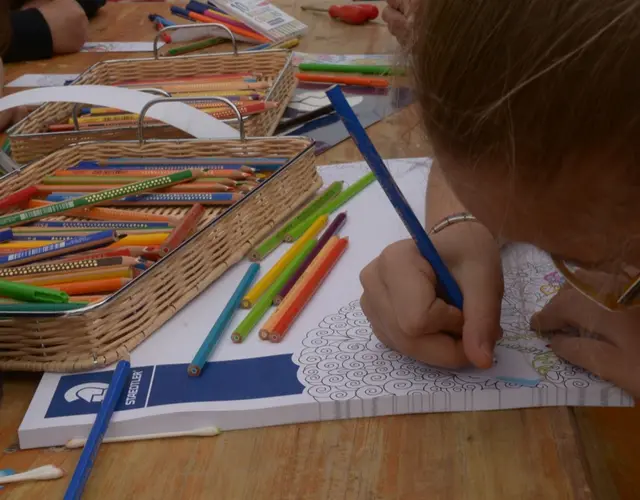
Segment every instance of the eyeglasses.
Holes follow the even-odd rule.
[[[640,306],[640,273],[636,271],[622,271],[614,276],[599,272],[599,278],[606,276],[606,280],[598,279],[591,280],[582,277],[584,270],[578,265],[551,256],[556,267],[569,284],[588,298],[610,311],[619,311],[628,309],[633,307]]]

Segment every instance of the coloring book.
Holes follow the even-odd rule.
[[[380,187],[374,183],[346,204],[347,221],[340,234],[349,237],[349,245],[342,258],[281,343],[260,341],[256,329],[242,345],[230,342],[231,327],[198,379],[187,376],[187,366],[250,264],[246,261],[239,263],[131,353],[132,374],[107,433],[116,436],[183,431],[214,425],[229,430],[303,422],[412,413],[487,410],[561,405],[632,406],[634,401],[623,391],[557,358],[528,326],[529,316],[547,302],[562,283],[549,258],[532,247],[519,244],[504,249],[505,295],[502,314],[504,336],[496,350],[496,364],[488,371],[470,369],[453,372],[428,366],[386,348],[374,335],[358,303],[362,290],[358,277],[360,270],[391,243],[409,236]],[[44,375],[19,430],[21,448],[61,445],[71,438],[87,436],[113,369],[88,373]],[[392,160],[387,163],[404,194],[417,214],[424,215],[426,185],[430,163],[428,159]],[[365,163],[333,165],[319,169],[326,184],[340,179],[349,185],[369,171]],[[286,248],[281,248],[263,263],[262,273],[269,269]],[[247,311],[238,311],[231,326],[237,325]]]

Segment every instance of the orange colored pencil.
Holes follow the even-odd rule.
[[[110,208],[76,208],[62,213],[62,215],[89,219],[94,220],[132,222],[166,222],[175,226],[179,221],[178,217],[160,215],[136,211]],[[42,200],[32,200],[28,201],[28,208],[39,208],[53,203]]]
[[[385,88],[389,86],[389,82],[386,78],[376,77],[341,76],[335,75],[321,75],[313,73],[297,73],[295,76],[299,81],[315,83],[331,83],[347,85],[362,86],[380,88]]]
[[[20,278],[11,278],[10,281],[18,282],[38,286],[52,285],[83,282],[117,278],[133,278],[137,275],[132,267],[125,265],[111,266],[105,268],[84,270],[80,271],[61,273]]]
[[[131,278],[113,278],[111,279],[107,279],[83,282],[52,285],[46,285],[43,287],[66,292],[69,296],[102,294],[115,292],[131,281]]]
[[[300,313],[316,292],[333,268],[346,249],[348,242],[348,238],[341,238],[337,244],[333,246],[322,261],[313,271],[306,276],[306,271],[301,278],[302,284],[291,302],[287,306],[279,320],[271,329],[269,340],[273,342],[280,342]],[[285,304],[284,300],[281,306]]]
[[[231,73],[229,74],[210,75],[167,78],[146,79],[134,80],[126,80],[117,82],[113,85],[121,86],[138,85],[142,85],[146,86],[161,83],[172,83],[185,82],[185,83],[201,81],[232,79],[263,76],[261,74],[245,73]]]
[[[196,203],[185,215],[182,220],[173,230],[160,246],[160,255],[164,256],[177,247],[196,230],[198,224],[204,213],[204,206]]]
[[[84,252],[68,255],[70,256],[60,259],[56,259],[56,262],[64,262],[88,259],[96,259],[101,258],[122,256],[133,257],[141,257],[150,260],[158,260],[160,247],[157,245],[152,245],[150,246],[129,246],[114,248],[105,248]]]
[[[219,20],[215,20],[209,17],[193,12],[189,12],[189,16],[192,20],[197,21],[204,23],[210,24],[211,23],[224,25],[226,27],[233,33],[255,40],[261,43],[271,43],[271,41],[265,37],[256,33],[230,24]]]
[[[266,90],[271,87],[271,83],[267,81],[248,82],[244,80],[236,80],[234,81],[227,81],[203,83],[198,82],[181,84],[158,84],[156,87],[169,93],[190,92],[219,91],[254,90]]]
[[[263,340],[268,340],[274,328],[288,309],[293,301],[294,297],[298,295],[305,281],[303,277],[307,277],[313,274],[319,266],[326,258],[328,254],[339,242],[339,236],[332,236],[309,265],[305,271],[300,277],[284,299],[280,302],[275,310],[259,331],[259,337]]]

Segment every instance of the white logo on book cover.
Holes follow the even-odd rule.
[[[66,391],[64,397],[67,402],[74,402],[80,399],[90,403],[98,402],[102,402],[108,388],[108,384],[99,382],[91,382],[89,383],[79,384]]]

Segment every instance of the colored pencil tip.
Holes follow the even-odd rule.
[[[188,368],[188,375],[191,376],[199,376],[201,371],[199,367],[195,365],[190,365]]]

